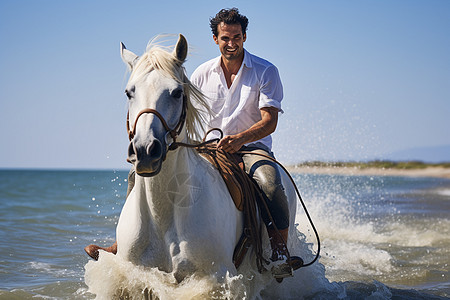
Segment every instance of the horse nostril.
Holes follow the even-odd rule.
[[[135,148],[133,143],[132,142],[129,144],[128,151],[128,159],[126,159],[130,162],[132,162],[136,161],[136,153]]]
[[[157,159],[161,157],[162,153],[162,148],[161,143],[157,140],[154,141],[154,142],[150,144],[147,148],[147,153],[149,157]]]

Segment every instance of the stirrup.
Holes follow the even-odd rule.
[[[293,269],[287,261],[281,261],[281,260],[275,262],[271,269],[272,274],[275,279],[282,279],[288,277],[292,277],[293,275]]]
[[[279,260],[280,264],[273,266],[271,271],[274,278],[275,278],[278,283],[282,282],[284,278],[293,276],[293,271],[294,271],[300,268],[304,265],[304,263],[303,259],[297,256],[291,256],[289,262],[287,261],[280,261]]]

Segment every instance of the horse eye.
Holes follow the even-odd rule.
[[[171,97],[175,98],[177,99],[181,97],[183,93],[183,90],[181,89],[176,89],[171,92]]]
[[[134,97],[135,91],[135,86],[133,86],[130,88],[125,90],[125,92],[126,96],[130,99]]]

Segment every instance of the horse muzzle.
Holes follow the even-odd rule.
[[[165,147],[159,140],[155,139],[149,142],[145,143],[138,143],[133,139],[130,143],[128,150],[128,157],[127,161],[134,164],[136,172],[139,176],[149,177],[157,175],[160,171],[164,160],[166,155]]]

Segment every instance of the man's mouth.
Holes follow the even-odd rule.
[[[237,50],[237,48],[233,48],[233,49],[228,48],[227,50],[226,48],[227,52],[236,52]]]

